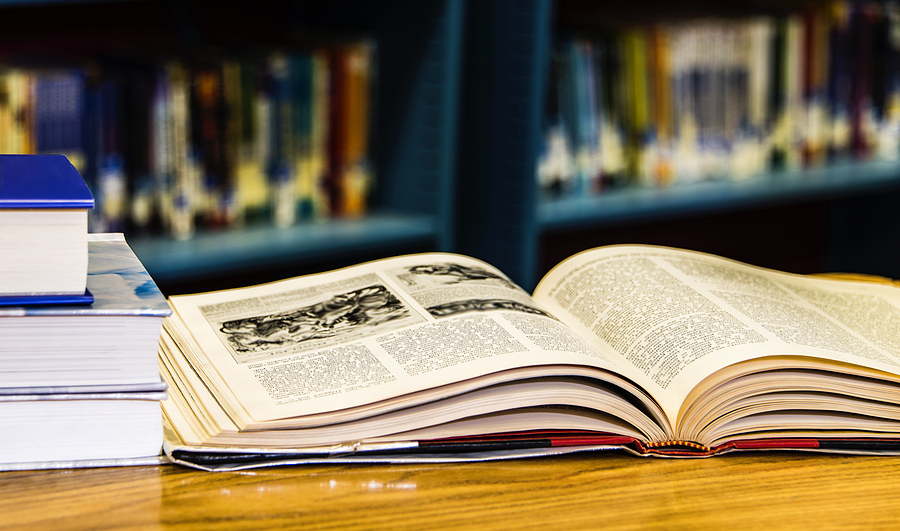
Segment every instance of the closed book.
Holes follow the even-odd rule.
[[[143,465],[160,456],[163,438],[162,418],[159,402],[167,394],[163,391],[152,393],[92,393],[80,394],[0,395],[0,420],[5,428],[0,435],[0,470],[92,466],[117,466],[130,464],[138,458]]]
[[[94,204],[93,196],[81,176],[64,155],[0,155],[0,265],[0,295],[32,296],[37,295],[84,295],[86,286],[87,266],[87,212]]]
[[[91,305],[56,305],[21,307],[7,307],[0,310],[0,388],[24,387],[145,384],[160,381],[157,363],[157,345],[163,318],[171,313],[169,305],[139,260],[134,254],[121,234],[89,234],[86,242],[89,251],[87,285],[95,300]]]

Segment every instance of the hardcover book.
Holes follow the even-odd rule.
[[[610,246],[580,253],[558,264],[529,295],[488,264],[461,255],[427,254],[393,258],[331,272],[247,288],[169,298],[175,312],[164,323],[160,352],[161,372],[171,391],[163,403],[167,453],[175,462],[211,470],[312,462],[408,462],[482,460],[613,449],[645,456],[711,456],[740,450],[781,449],[881,454],[900,453],[900,295],[896,284],[793,275],[701,253],[654,246]]]
[[[159,402],[167,395],[163,390],[154,392],[81,392],[58,394],[30,394],[18,395],[0,394],[0,420],[5,426],[0,438],[0,471],[25,469],[64,468],[157,464],[161,463],[162,427]]]
[[[149,384],[160,381],[156,358],[157,345],[163,318],[171,313],[169,305],[139,260],[134,254],[121,234],[89,234],[86,243],[89,253],[89,265],[86,276],[88,289],[94,296],[94,303],[86,305],[53,305],[0,308],[0,388],[19,388],[63,386]]]
[[[82,177],[64,155],[0,155],[0,250],[0,296],[45,296],[50,295],[85,296],[87,268],[87,210],[93,207],[93,197]]]

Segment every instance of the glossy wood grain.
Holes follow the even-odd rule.
[[[249,472],[207,473],[173,466],[0,473],[0,529],[281,529],[520,529],[895,529],[900,522],[900,458],[885,458],[779,454],[728,456],[702,460],[645,459],[615,454],[493,463],[420,466],[330,466],[273,468]]]

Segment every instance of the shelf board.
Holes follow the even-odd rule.
[[[128,237],[129,244],[156,282],[180,281],[207,276],[224,275],[281,263],[285,265],[311,262],[341,254],[374,252],[387,246],[408,245],[437,240],[436,223],[432,216],[416,215],[375,214],[357,219],[337,219],[320,222],[309,222],[282,229],[270,226],[247,227],[242,229],[202,232],[187,240],[178,240],[168,237]]]
[[[538,228],[543,231],[564,230],[657,220],[664,218],[702,214],[796,202],[816,201],[869,192],[882,188],[900,185],[900,162],[878,162],[842,163],[790,172],[775,172],[739,181],[709,181],[659,188],[624,188],[589,196],[545,198],[538,202]]]

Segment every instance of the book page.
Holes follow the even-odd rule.
[[[558,265],[541,281],[533,297],[622,367],[622,374],[640,384],[659,401],[674,426],[682,402],[694,386],[717,370],[741,361],[773,355],[802,355],[854,364],[900,375],[900,290],[893,286],[873,283],[830,280],[773,271],[706,254],[652,246],[610,246],[580,253]]]
[[[197,370],[203,373],[218,398],[233,406],[228,409],[242,428],[257,422],[307,415],[359,406],[508,369],[551,364],[576,364],[613,370],[615,366],[603,354],[556,319],[499,271],[481,262],[457,255],[424,254],[379,261],[328,273],[242,289],[169,298],[182,325],[172,320],[166,326]]]

